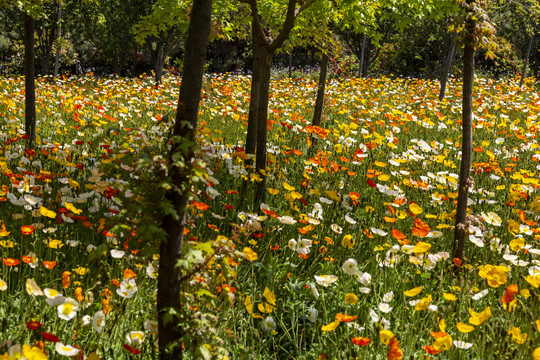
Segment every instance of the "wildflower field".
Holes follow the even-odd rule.
[[[539,124],[540,95],[530,79],[520,91],[514,80],[476,79],[474,92],[473,179],[469,192],[468,239],[463,263],[451,257],[461,149],[461,84],[453,81],[443,102],[438,100],[439,82],[410,79],[342,79],[329,81],[322,127],[310,126],[316,86],[311,75],[290,79],[275,76],[271,85],[268,144],[267,191],[264,204],[253,209],[254,184],[262,178],[245,162],[249,157],[243,150],[247,120],[250,80],[246,75],[207,75],[199,117],[200,152],[188,212],[184,268],[189,280],[184,288],[186,325],[185,348],[196,347],[188,358],[255,359],[540,359],[540,173]],[[28,150],[24,134],[24,87],[23,78],[0,78],[0,255],[0,359],[63,359],[124,359],[157,357],[155,294],[157,283],[162,187],[166,187],[166,151],[178,98],[180,78],[170,77],[157,89],[148,78],[97,78],[85,77],[37,81],[38,127],[36,146]]]

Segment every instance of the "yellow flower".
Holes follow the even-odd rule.
[[[48,217],[53,219],[57,217],[56,216],[57,214],[53,211],[49,210],[46,208],[42,206],[40,208],[40,214],[43,216]]]
[[[419,311],[426,310],[429,306],[430,305],[432,300],[432,297],[433,296],[429,295],[428,296],[421,299],[418,302],[415,306],[415,310]]]
[[[484,265],[486,266],[479,266],[479,276],[487,280],[489,285],[492,287],[498,287],[506,283],[507,279],[505,273],[511,270],[507,266],[502,266]]]
[[[405,295],[409,297],[413,297],[417,295],[422,291],[422,287],[420,286],[421,287],[416,287],[410,290],[404,292],[404,296]]]
[[[529,275],[525,277],[525,280],[531,285],[536,288],[538,288],[540,285],[540,275],[533,276]]]
[[[338,320],[336,320],[331,323],[327,325],[322,326],[321,329],[321,330],[326,332],[335,330],[340,323],[340,321]]]
[[[512,336],[512,340],[517,343],[519,344],[523,344],[527,339],[527,333],[522,333],[520,329],[516,327],[511,327],[513,328],[510,328],[508,333]]]
[[[350,304],[352,305],[356,304],[359,299],[358,298],[354,293],[349,293],[345,295],[344,300],[345,302]]]
[[[422,208],[418,205],[415,203],[410,203],[409,208],[409,209],[413,214],[417,215],[423,212]]]
[[[490,307],[486,307],[482,312],[478,313],[474,312],[470,307],[469,310],[470,315],[469,322],[471,324],[477,326],[481,325],[483,322],[491,317],[491,311]]]
[[[264,291],[263,295],[269,303],[275,306],[276,304],[276,299],[275,295],[272,291],[271,292],[267,286]]]
[[[421,241],[420,241],[416,244],[415,244],[413,252],[417,254],[428,252],[431,247],[431,244]]]
[[[275,195],[279,193],[279,190],[271,188],[268,188],[268,192],[272,195]]]
[[[516,252],[523,248],[525,246],[525,242],[524,238],[516,238],[512,240],[511,240],[509,244],[510,248],[514,251]]]
[[[252,310],[253,305],[251,299],[252,298],[248,295],[245,300],[244,303],[246,310],[249,314],[253,314],[252,313],[253,308]]]
[[[342,245],[343,247],[351,249],[354,246],[355,242],[355,241],[352,235],[348,234],[344,236],[342,240]]]
[[[52,248],[53,249],[59,249],[64,246],[63,242],[60,240],[53,239],[49,239],[48,242],[48,247]]]
[[[434,337],[436,338],[433,346],[438,350],[448,350],[452,347],[453,341],[452,337],[448,334],[444,333],[439,333]],[[432,335],[434,334],[433,332]]]
[[[79,268],[72,269],[73,271],[79,275],[83,276],[84,275],[89,272],[89,268],[81,267],[77,267]]]
[[[243,253],[245,257],[245,259],[251,262],[252,262],[258,259],[258,257],[257,253],[252,250],[251,248],[246,247],[243,249]]]
[[[288,191],[294,191],[295,189],[295,188],[286,182],[284,182],[283,185],[284,189]]]
[[[379,335],[380,339],[383,344],[388,345],[390,341],[394,336],[394,334],[389,330],[381,330],[379,333]]]
[[[463,333],[468,333],[474,330],[475,328],[474,326],[466,324],[462,322],[458,322],[456,325],[456,326],[458,330],[459,331]]]
[[[453,301],[457,300],[457,298],[454,294],[448,293],[443,293],[443,297],[447,300],[449,301]]]
[[[532,356],[533,360],[540,360],[540,347],[538,347],[533,351]]]

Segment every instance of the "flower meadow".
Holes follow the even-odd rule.
[[[246,128],[250,82],[249,75],[206,75],[199,117],[199,151],[188,211],[184,266],[187,280],[183,293],[188,336],[182,340],[188,350],[198,335],[203,341],[186,357],[232,359],[540,359],[540,151],[538,142],[540,95],[531,79],[520,92],[515,80],[476,79],[474,93],[474,145],[467,228],[468,238],[463,262],[451,257],[461,149],[461,83],[453,81],[443,102],[438,100],[438,82],[413,79],[336,79],[329,81],[325,102],[325,115],[320,127],[310,125],[316,85],[309,73],[294,79],[273,77],[268,120],[268,166],[264,174],[254,172],[243,149]],[[158,89],[146,77],[100,79],[90,76],[37,81],[38,135],[35,148],[27,149],[24,133],[24,84],[22,78],[0,78],[0,257],[0,359],[110,359],[157,358],[157,318],[155,308],[159,253],[160,188],[166,187],[166,154],[181,79],[169,76]],[[253,207],[254,185],[266,175],[267,191],[264,204]]]

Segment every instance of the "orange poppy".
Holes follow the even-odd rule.
[[[21,262],[18,259],[8,258],[3,258],[3,263],[7,266],[16,266]]]
[[[21,227],[21,231],[23,235],[29,235],[33,233],[35,229],[35,227],[31,225],[25,225]]]

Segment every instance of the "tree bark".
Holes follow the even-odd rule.
[[[533,29],[533,33],[531,35],[529,40],[524,62],[521,73],[521,77],[519,86],[520,90],[523,84],[525,74],[527,70],[529,60],[532,46],[534,39],[534,33],[536,28],[536,24]]]
[[[291,49],[289,53],[289,61],[288,76],[290,80],[292,77],[292,65],[293,53],[293,49]]]
[[[313,125],[318,126],[320,125],[324,103],[325,89],[327,74],[327,69],[329,57],[326,53],[323,53],[320,64],[320,73],[318,83],[318,88],[313,117],[312,122]]]
[[[367,36],[364,32],[362,42],[362,44],[360,56],[359,62],[360,61],[359,67],[359,71],[358,76],[361,77],[364,75],[364,70],[363,72],[364,66],[364,60],[366,44]]]
[[[59,71],[60,49],[60,44],[62,33],[62,23],[61,25],[62,17],[62,5],[61,0],[57,0],[57,44],[55,58],[54,71],[53,76],[57,78]]]
[[[34,140],[36,136],[36,120],[35,97],[35,85],[34,62],[34,33],[35,21],[30,15],[26,14],[25,17],[24,36],[25,56],[25,133],[29,136],[28,141],[28,148],[32,148]]]
[[[209,37],[212,6],[212,0],[194,0],[193,4],[185,49],[184,68],[173,134],[173,139],[170,156],[170,174],[173,184],[173,189],[167,192],[166,197],[174,207],[176,216],[169,214],[164,217],[162,227],[166,234],[166,240],[160,244],[160,254],[157,301],[160,360],[175,360],[183,358],[181,339],[185,331],[181,323],[180,315],[173,315],[171,320],[167,321],[168,309],[174,309],[176,314],[180,314],[184,311],[180,294],[181,286],[181,271],[176,265],[183,254],[183,248],[185,220],[189,189],[189,179],[194,154],[195,134],[203,75]],[[179,157],[183,159],[184,166],[174,166],[173,161]],[[179,137],[183,143],[188,142],[187,150],[182,151],[182,144],[178,139]]]
[[[454,35],[450,45],[446,60],[444,64],[443,69],[441,75],[441,84],[439,96],[440,102],[444,98],[445,94],[446,87],[449,75],[451,74],[453,61],[457,42],[457,35]]]
[[[474,39],[470,38],[465,40],[464,53],[463,81],[462,128],[462,154],[458,195],[458,200],[456,216],[454,240],[455,246],[454,257],[463,261],[464,255],[465,240],[467,229],[467,214],[468,192],[470,184],[470,171],[472,152],[472,123],[473,117],[472,96],[475,66],[474,59],[475,52],[473,43]],[[474,34],[476,24],[472,19],[467,21],[465,26],[469,34]],[[467,0],[468,3],[473,0]]]

